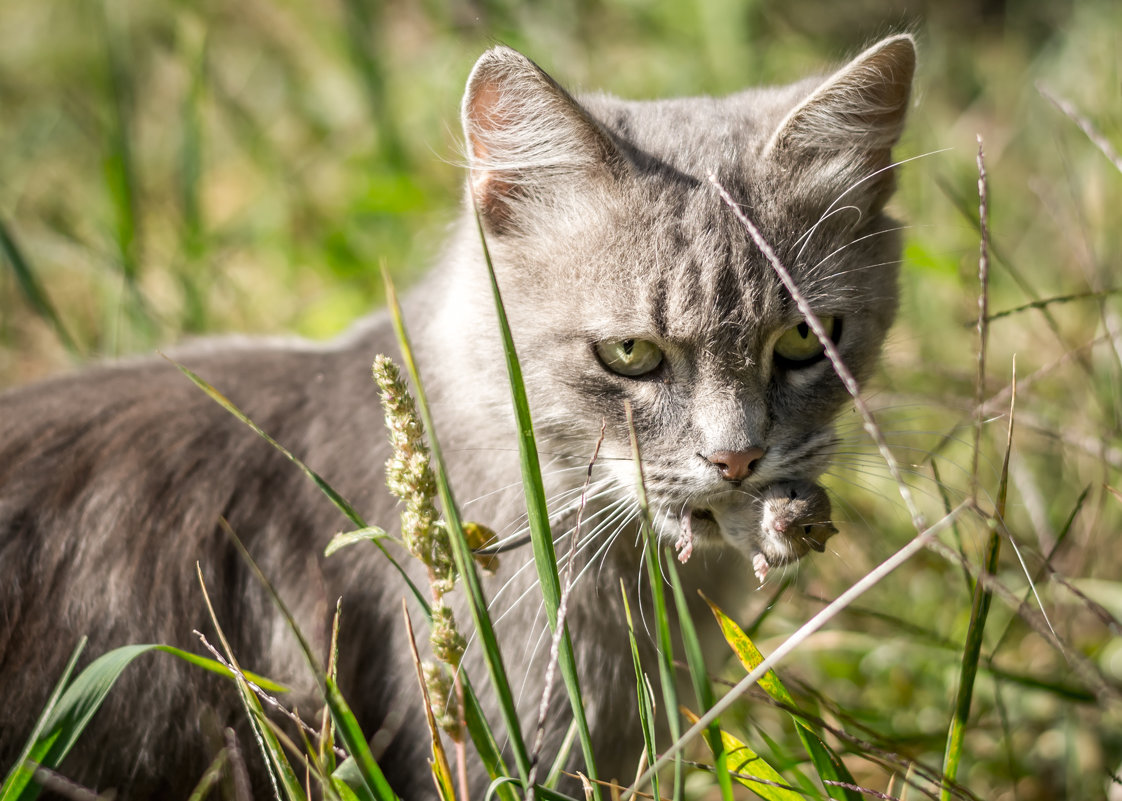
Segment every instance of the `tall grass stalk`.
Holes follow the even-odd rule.
[[[625,411],[636,481],[635,489],[640,509],[640,532],[642,536],[647,578],[651,588],[655,626],[655,642],[658,660],[659,676],[668,727],[672,742],[681,741],[681,727],[678,711],[677,677],[674,664],[673,643],[662,575],[659,569],[660,561],[657,537],[652,528],[641,453],[634,423],[633,410],[629,401],[625,401]],[[672,798],[676,801],[680,801],[684,790],[684,765],[681,750],[673,754]],[[656,788],[657,760],[651,760],[649,768],[632,786],[640,790],[649,780]]]
[[[562,607],[562,593],[534,431],[521,371],[481,219],[476,209],[475,218],[499,322],[515,416],[519,433],[519,449],[524,494],[539,585],[549,624],[555,636],[556,656],[568,694],[582,748],[587,774],[592,783],[592,795],[597,801],[601,798],[588,724],[570,634],[560,611]],[[576,556],[575,549],[570,555],[570,565]]]
[[[491,680],[498,702],[519,777],[525,787],[530,771],[530,759],[499,647],[470,548],[466,540],[431,414],[392,282],[388,272],[384,272],[387,300],[407,371],[413,383],[417,404],[429,437],[429,445],[437,479],[437,485],[455,559],[457,571],[466,588],[471,612]]]
[[[974,681],[978,670],[984,631],[993,594],[980,581],[975,584],[970,617],[963,654],[958,690],[948,734],[943,767],[945,783],[941,791],[941,801],[951,801],[950,786],[956,781],[961,760],[973,694]],[[1014,391],[1010,406],[1007,439],[994,512],[985,551],[984,570],[986,575],[995,575],[997,571],[1008,489],[1009,463],[1012,447],[1016,396]],[[984,318],[984,308],[980,308],[980,315]],[[1015,386],[1015,371],[1013,381]]]

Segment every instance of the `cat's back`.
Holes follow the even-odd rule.
[[[210,628],[194,568],[199,563],[227,634],[253,669],[275,677],[301,676],[303,667],[265,595],[236,551],[221,521],[227,521],[314,636],[329,612],[328,593],[337,592],[339,560],[323,560],[323,547],[332,533],[350,525],[287,458],[192,382],[170,360],[154,357],[95,367],[0,394],[0,670],[7,700],[0,710],[0,764],[11,764],[45,701],[47,691],[81,637],[88,636],[87,659],[126,643],[159,642],[199,651],[192,630]],[[325,347],[287,341],[215,340],[172,352],[170,358],[199,375],[264,430],[315,469],[366,514],[379,514],[390,506],[379,477],[386,450],[377,395],[369,374],[370,353],[389,348],[392,338],[382,320],[357,337]],[[172,753],[188,744],[200,752],[167,760],[168,749],[147,749],[142,755],[95,754],[74,772],[96,786],[100,776],[200,775],[205,768],[206,723],[195,704],[199,676],[166,657],[157,670],[159,689],[147,688],[144,667],[128,670],[98,717],[112,725],[131,719],[157,737],[173,736]],[[216,685],[209,697],[220,699],[214,718],[220,728],[238,717],[233,694]],[[171,729],[200,731],[184,738],[160,723],[170,714],[183,720]],[[305,592],[308,576],[317,574],[322,597]],[[164,752],[159,764],[129,764]],[[159,793],[159,785],[142,785],[133,792]],[[98,718],[84,742],[97,742]]]
[[[169,501],[179,490],[244,473],[248,480],[252,467],[275,461],[275,451],[179,369],[180,365],[198,375],[269,434],[305,457],[309,450],[329,449],[338,438],[351,438],[368,406],[366,399],[378,400],[369,378],[368,355],[352,353],[352,346],[322,347],[288,340],[218,339],[173,351],[168,358],[151,357],[98,366],[0,393],[0,522],[5,520],[0,548],[11,544],[14,506],[24,506],[23,516],[58,515],[61,510],[94,502],[102,484],[123,512]],[[340,403],[348,395],[354,403]]]

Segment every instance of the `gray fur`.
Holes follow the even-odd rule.
[[[523,511],[509,392],[472,206],[480,209],[522,362],[551,497],[570,504],[604,420],[606,431],[583,531],[594,535],[576,564],[597,563],[574,591],[570,621],[604,776],[631,776],[640,749],[618,579],[637,592],[633,477],[622,401],[632,403],[657,525],[667,544],[680,535],[683,510],[702,510],[692,520],[700,552],[685,568],[690,581],[737,587],[753,553],[783,561],[761,532],[761,495],[777,481],[811,482],[827,466],[845,391],[826,360],[797,371],[781,368],[771,353],[778,336],[800,321],[791,299],[704,178],[712,170],[768,238],[818,313],[844,319],[838,349],[859,379],[868,376],[895,312],[899,240],[882,208],[892,186],[889,152],[903,124],[914,59],[910,37],[887,39],[829,78],[715,98],[633,102],[596,94],[577,102],[523,56],[503,47],[484,53],[469,80],[463,111],[471,170],[464,211],[440,264],[404,304],[455,487],[467,517],[512,534]],[[289,703],[309,714],[317,704],[290,634],[217,525],[227,518],[323,653],[335,598],[343,596],[340,681],[364,728],[382,750],[381,763],[403,799],[432,795],[420,702],[399,619],[403,584],[372,547],[323,558],[324,543],[348,524],[299,471],[161,360],[90,369],[0,396],[0,672],[7,702],[0,710],[0,768],[9,766],[79,635],[89,635],[88,658],[128,642],[165,642],[198,651],[190,629],[210,630],[194,573],[198,560],[241,664],[297,688]],[[378,313],[330,348],[217,341],[176,355],[337,487],[370,521],[389,525],[396,515],[381,473],[388,452],[369,366],[376,353],[398,354],[386,316]],[[75,780],[135,797],[185,797],[221,744],[221,728],[242,718],[233,687],[160,655],[128,670],[64,769]],[[534,718],[547,656],[524,657],[544,626],[533,600],[523,600],[497,626],[527,728]],[[635,380],[608,372],[594,356],[594,342],[629,338],[651,340],[666,354],[659,371]],[[527,549],[506,554],[487,586],[499,614],[534,583]],[[723,480],[703,453],[766,448],[756,471],[742,483]],[[565,700],[556,698],[546,743],[554,749],[567,726]],[[487,684],[476,647],[466,663],[478,689]],[[486,779],[472,766],[473,796],[482,797]],[[573,518],[558,511],[559,536]]]

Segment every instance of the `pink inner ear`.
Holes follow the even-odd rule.
[[[502,218],[504,210],[503,198],[510,194],[513,188],[512,184],[497,178],[498,172],[487,165],[492,156],[492,151],[487,142],[487,135],[500,130],[509,123],[500,111],[502,96],[501,90],[492,82],[479,85],[472,94],[467,115],[470,123],[468,135],[472,159],[471,178],[472,193],[481,212],[494,222]]]
[[[471,140],[472,156],[477,160],[483,161],[487,159],[490,153],[484,142],[485,135],[498,129],[502,124],[497,111],[501,97],[501,93],[491,82],[476,88],[472,95],[468,115],[471,126],[470,136]]]

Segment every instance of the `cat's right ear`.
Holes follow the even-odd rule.
[[[528,200],[547,198],[565,180],[609,170],[618,162],[618,152],[608,133],[582,109],[579,103],[532,61],[510,48],[500,46],[483,53],[470,75],[463,101],[462,116],[470,167],[470,188],[474,202],[488,230],[500,233],[517,225],[517,205]]]
[[[874,211],[884,204],[894,187],[891,151],[903,131],[916,64],[915,41],[909,34],[899,34],[884,39],[870,47],[828,78],[782,120],[764,149],[765,157],[775,159],[786,167],[813,174],[818,182],[835,183],[833,190],[848,192],[850,187],[860,188],[849,200]]]

